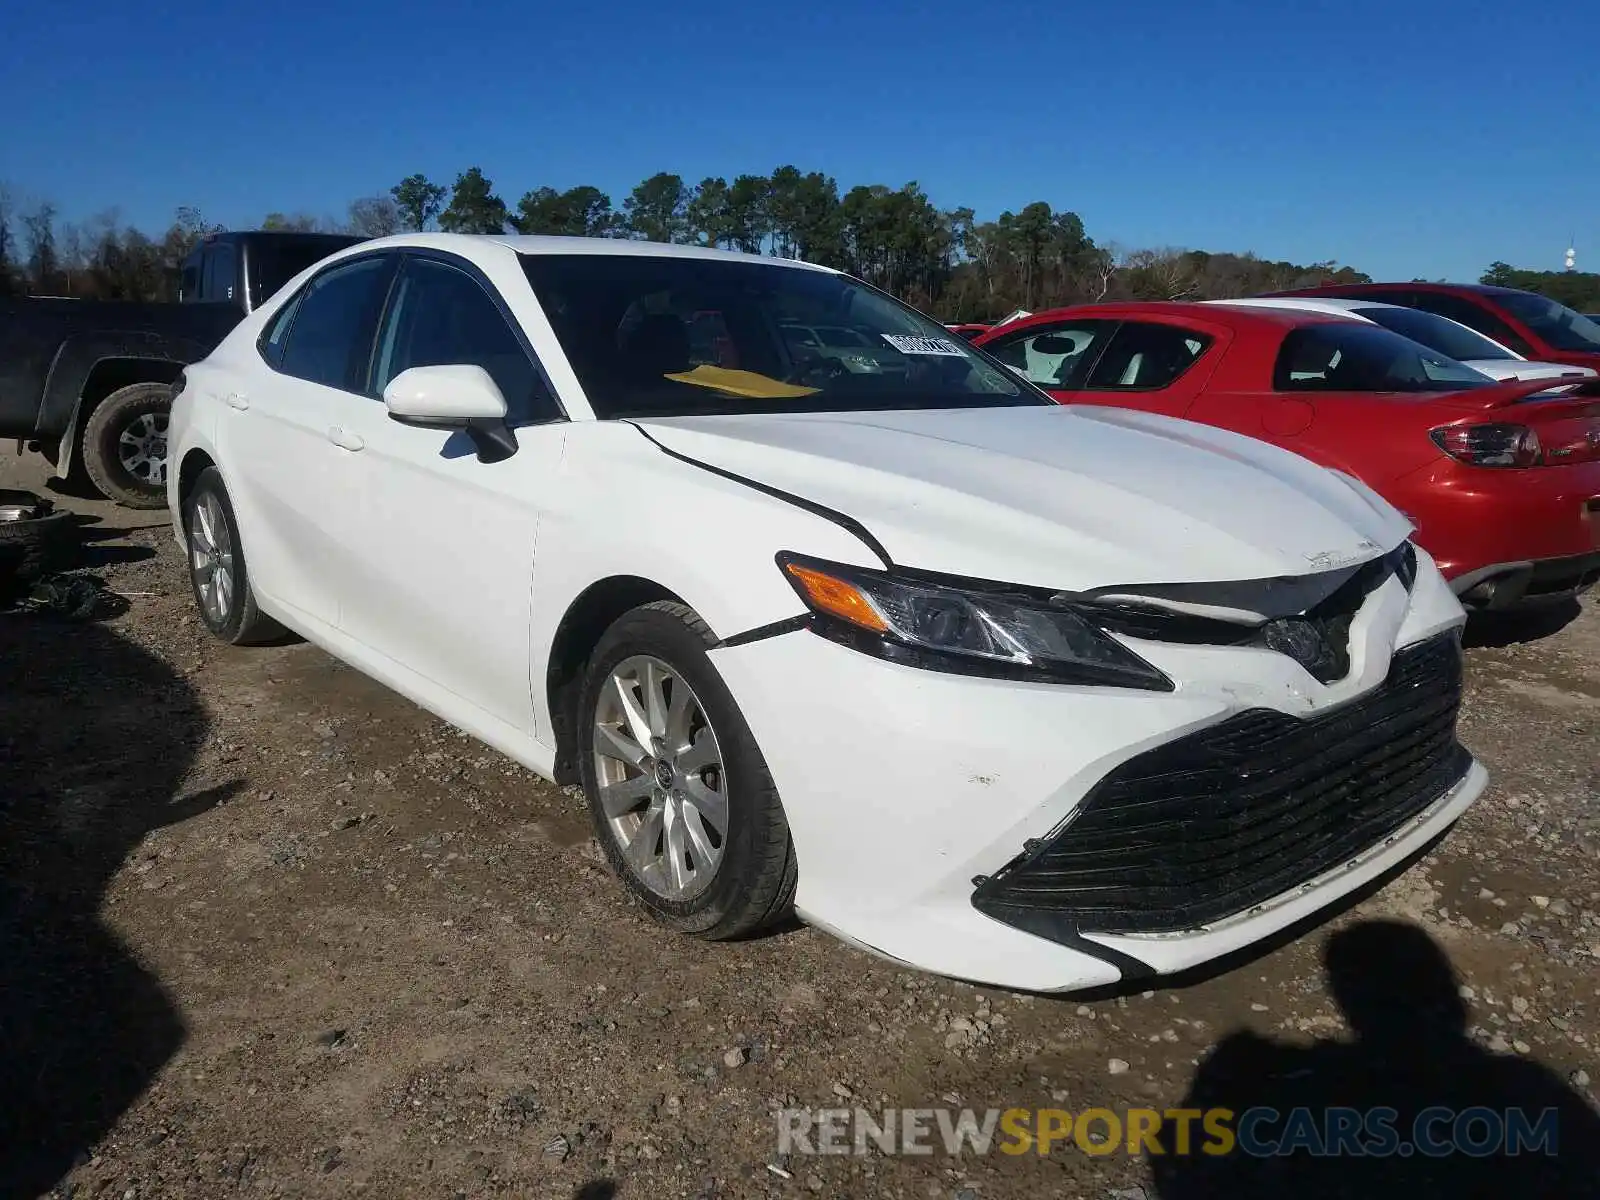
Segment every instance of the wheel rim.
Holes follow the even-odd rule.
[[[639,880],[660,898],[681,902],[693,899],[709,887],[723,858],[729,825],[725,775],[719,741],[693,689],[670,665],[652,655],[628,657],[614,668],[600,691],[594,716],[594,759],[600,806],[621,854]]]
[[[118,439],[118,460],[123,469],[136,480],[152,486],[164,486],[167,445],[168,413],[143,413],[133,419],[122,431]]]
[[[200,497],[194,507],[189,532],[192,572],[202,609],[214,625],[225,624],[231,611],[235,590],[235,571],[233,547],[221,506],[213,493],[207,492]]]

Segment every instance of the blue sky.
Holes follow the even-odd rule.
[[[1600,90],[1589,77],[1600,35],[1600,6],[1581,3],[1462,4],[1459,0],[1119,0],[1115,3],[808,0],[776,7],[746,0],[613,0],[608,4],[328,0],[228,7],[193,0],[80,0],[72,4],[12,4],[0,36],[0,180],[79,219],[114,206],[129,223],[161,229],[179,204],[198,204],[210,219],[243,228],[273,209],[340,215],[351,198],[380,192],[415,170],[444,182],[479,164],[510,205],[532,186],[595,183],[619,202],[636,181],[660,169],[698,178],[769,170],[785,162],[835,175],[840,184],[919,181],[940,206],[971,205],[983,220],[1036,199],[1078,212],[1097,241],[1243,251],[1304,262],[1333,257],[1380,276],[1473,279],[1491,260],[1555,269],[1574,235],[1581,267],[1600,268]]]

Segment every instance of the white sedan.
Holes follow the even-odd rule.
[[[1593,369],[1560,363],[1530,360],[1479,332],[1450,318],[1417,309],[1355,297],[1315,297],[1271,296],[1209,301],[1214,304],[1285,308],[1338,314],[1382,326],[1496,380],[1529,379],[1569,379],[1576,383],[1597,377]]]
[[[403,234],[340,252],[299,276],[184,375],[172,414],[169,501],[204,623],[226,642],[251,643],[289,628],[549,779],[583,783],[597,836],[626,889],[662,924],[715,939],[750,934],[791,912],[868,950],[939,973],[1023,989],[1065,990],[1192,967],[1277,932],[1417,854],[1474,802],[1487,776],[1455,737],[1463,611],[1402,516],[1358,481],[1228,432],[1132,411],[1059,406],[938,324],[845,275],[801,263],[684,247],[601,240]],[[782,335],[794,324],[847,328],[894,353],[899,369],[858,374]]]

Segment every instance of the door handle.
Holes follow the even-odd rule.
[[[329,441],[343,449],[353,452],[362,450],[365,444],[364,440],[359,436],[341,427],[329,427],[327,435]]]
[[[240,393],[228,393],[225,398],[225,402],[232,408],[242,411],[246,410],[250,407],[248,397]]]

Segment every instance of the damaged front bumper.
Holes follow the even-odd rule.
[[[1322,684],[1288,656],[1262,647],[1137,642],[1137,651],[1179,683],[1170,694],[980,679],[885,663],[802,630],[710,652],[759,742],[783,800],[800,866],[796,905],[803,918],[877,954],[941,974],[1023,990],[1070,990],[1192,967],[1271,935],[1385,872],[1433,840],[1482,792],[1487,776],[1453,741],[1461,609],[1429,558],[1423,555],[1411,593],[1395,579],[1376,590],[1350,623],[1350,670],[1343,678]],[[1273,763],[1272,738],[1299,733],[1280,745],[1283,770],[1341,721],[1349,726],[1345,753],[1319,764],[1328,779],[1369,771],[1357,790],[1381,777],[1383,705],[1401,709],[1428,689],[1406,667],[1423,659],[1437,671],[1431,715],[1410,733],[1428,744],[1412,764],[1414,788],[1348,799],[1370,810],[1327,838],[1295,841],[1293,816],[1279,826],[1279,855],[1262,870],[1240,846],[1218,883],[1170,841],[1168,854],[1145,857],[1144,895],[1122,894],[1108,916],[1021,928],[1012,910],[981,911],[1020,860],[1066,840],[1118,772],[1193,741],[1241,735],[1246,751]],[[1125,825],[1112,819],[1094,832],[1109,837],[1107,865],[1131,853]],[[1336,826],[1340,792],[1323,789],[1300,804],[1303,817],[1316,805]],[[1191,891],[1190,902],[1157,909],[1164,877]],[[1275,795],[1291,809],[1303,789],[1279,786]],[[1219,797],[1207,792],[1192,797],[1200,814]],[[1223,804],[1238,789],[1220,784]]]

